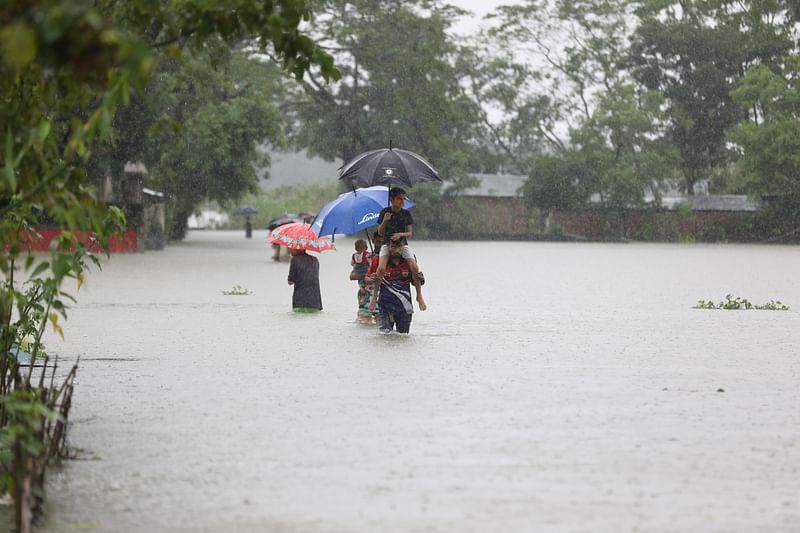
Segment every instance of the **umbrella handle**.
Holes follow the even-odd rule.
[[[387,185],[387,207],[391,207],[391,198],[390,194],[391,190],[391,183],[390,181]],[[390,139],[389,144],[389,149],[391,152],[392,148],[392,139]]]

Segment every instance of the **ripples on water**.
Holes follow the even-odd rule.
[[[799,530],[800,513],[788,495],[798,493],[800,398],[797,393],[800,295],[800,252],[789,247],[616,244],[413,242],[428,283],[424,289],[429,311],[415,314],[410,335],[384,335],[356,322],[356,283],[347,280],[353,239],[336,239],[340,251],[320,255],[324,312],[318,315],[293,315],[287,263],[273,264],[263,232],[250,241],[237,233],[192,233],[187,242],[160,252],[114,257],[101,274],[92,274],[66,324],[67,343],[50,339],[51,348],[70,358],[83,357],[73,411],[71,441],[83,457],[51,475],[48,519],[39,531],[459,531],[524,531],[535,525],[551,531]],[[760,304],[776,297],[793,306],[789,313],[691,310],[698,299],[721,299],[730,292]],[[221,294],[237,284],[254,292],[246,297]]]

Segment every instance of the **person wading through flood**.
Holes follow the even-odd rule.
[[[313,313],[322,310],[322,305],[319,278],[319,260],[315,257],[307,254],[305,250],[291,249],[292,256],[288,278],[289,285],[294,285],[292,305],[294,312]]]
[[[379,288],[389,259],[389,244],[396,242],[402,246],[402,257],[408,265],[416,292],[416,299],[420,310],[424,311],[427,307],[422,294],[418,266],[414,255],[408,245],[408,240],[413,234],[413,219],[409,211],[404,208],[406,197],[406,190],[396,187],[389,191],[390,207],[382,209],[379,215],[380,224],[377,233],[383,236],[384,243],[381,247],[379,255],[379,265],[374,277],[373,294],[369,306],[370,310],[375,310],[377,306]]]
[[[382,279],[378,300],[379,316],[379,328],[382,333],[388,333],[395,329],[400,333],[409,333],[413,312],[413,305],[411,295],[411,273],[409,261],[403,257],[403,244],[397,240],[390,244],[388,260],[384,275]]]

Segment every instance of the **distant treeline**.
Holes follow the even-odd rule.
[[[317,4],[307,31],[312,38],[324,39],[338,70],[310,68],[301,78],[282,75],[280,65],[237,40],[206,38],[201,46],[173,45],[151,49],[147,90],[130,92],[128,105],[118,107],[109,124],[115,135],[95,148],[87,170],[99,188],[110,172],[116,180],[125,161],[142,161],[149,170],[146,186],[165,193],[169,235],[180,239],[186,215],[208,200],[232,207],[258,188],[256,169],[269,170],[269,156],[259,146],[290,149],[331,160],[348,160],[366,150],[392,145],[416,151],[432,162],[445,178],[444,192],[469,187],[473,173],[516,173],[530,178],[521,192],[530,209],[586,209],[593,197],[610,210],[642,209],[666,190],[678,188],[691,195],[698,180],[706,180],[711,193],[746,193],[782,220],[796,218],[800,210],[800,85],[797,2],[650,0],[530,0],[498,8],[473,41],[464,41],[448,31],[460,15],[442,1],[430,2],[430,10],[418,10],[414,1],[353,3],[337,0]],[[110,2],[103,11],[123,24],[134,13]],[[129,32],[143,26],[137,17]],[[155,42],[145,31],[144,42]]]

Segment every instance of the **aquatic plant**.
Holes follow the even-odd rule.
[[[757,309],[762,310],[774,310],[785,311],[789,310],[789,307],[781,302],[780,300],[772,300],[760,306],[756,306]]]
[[[231,290],[227,291],[221,291],[225,295],[249,295],[253,293],[248,289],[243,287],[239,285],[235,285]]]
[[[762,305],[755,305],[745,298],[739,297],[734,297],[728,293],[725,301],[721,301],[717,304],[712,300],[698,300],[698,303],[692,308],[701,309],[713,309],[736,310],[748,310],[752,309],[761,310],[784,311],[788,311],[789,307],[779,300],[772,300]]]

